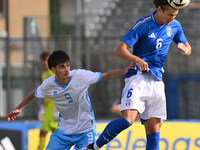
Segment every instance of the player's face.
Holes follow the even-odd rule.
[[[60,80],[64,80],[69,78],[70,64],[68,61],[67,62],[58,64],[54,70],[55,72],[53,73],[55,73],[57,78]]]
[[[161,7],[158,7],[158,12],[159,16],[158,19],[158,23],[161,25],[165,24],[166,25],[170,24],[170,22],[174,20],[177,15],[179,11],[178,9],[173,8],[169,6],[167,6],[165,10],[162,10]]]
[[[44,59],[41,59],[41,63],[44,69],[45,70],[49,69],[48,66],[48,57]]]

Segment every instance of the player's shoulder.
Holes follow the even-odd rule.
[[[181,25],[179,21],[174,19],[168,26],[172,28],[174,32],[175,31],[179,31],[183,30]]]
[[[142,28],[146,26],[147,24],[151,23],[153,19],[152,18],[151,14],[149,15],[143,16],[142,18],[138,19],[134,25],[133,25],[132,29],[135,30],[139,28]]]
[[[73,74],[81,73],[85,71],[85,69],[72,69],[74,70],[70,70],[70,75],[75,75]]]
[[[170,24],[170,25],[177,26],[181,26],[180,22],[178,20],[174,19]]]
[[[52,76],[44,80],[42,84],[47,85],[52,84],[50,83],[54,82],[55,78],[55,75]]]
[[[79,75],[86,75],[90,73],[92,73],[92,71],[84,69],[74,69],[70,71],[70,76]]]
[[[92,72],[91,70],[81,69],[74,69],[70,71],[70,74],[77,73]]]
[[[46,73],[50,76],[53,76],[54,74],[49,68]]]

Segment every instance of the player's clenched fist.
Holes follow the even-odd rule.
[[[137,62],[136,62],[138,67],[139,67],[140,72],[141,71],[145,71],[149,72],[148,63],[143,60],[139,58],[138,58]]]

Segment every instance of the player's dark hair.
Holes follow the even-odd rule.
[[[55,68],[58,64],[68,62],[66,61],[70,61],[70,59],[68,55],[68,54],[61,50],[56,50],[58,51],[55,51],[49,56],[48,61],[48,65],[50,69],[53,67]]]
[[[48,56],[49,58],[50,52],[46,52],[48,51],[41,53],[40,58],[40,59],[45,60]]]
[[[153,2],[156,8],[158,8],[159,5],[161,7],[163,11],[166,10],[167,6],[170,6],[171,7],[168,2],[167,0],[153,0]]]

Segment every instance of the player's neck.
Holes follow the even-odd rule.
[[[58,83],[63,86],[67,85],[69,82],[69,78],[63,78],[61,79],[56,77],[56,79],[57,83]]]
[[[156,21],[159,25],[163,25],[164,24],[160,21],[158,12],[157,11],[154,15],[154,17]]]

